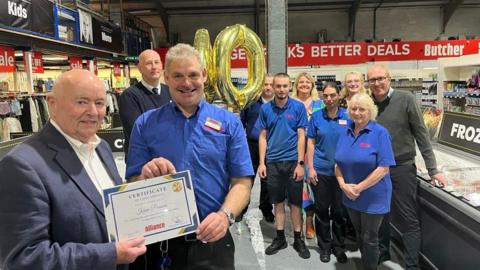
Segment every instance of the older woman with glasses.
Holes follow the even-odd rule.
[[[365,93],[370,94],[370,92],[364,85],[364,77],[362,73],[354,71],[347,73],[344,78],[342,91],[341,89],[340,94],[340,106],[346,108],[348,107],[348,102],[355,94],[360,93]]]
[[[335,156],[336,167],[335,174],[340,187],[343,192],[343,203],[346,207],[351,220],[357,232],[357,242],[362,255],[362,263],[365,270],[377,269],[379,258],[379,243],[378,232],[384,216],[389,213],[392,191],[392,185],[388,167],[395,165],[390,135],[386,129],[374,120],[377,114],[377,108],[368,94],[357,94],[350,99],[348,106],[348,114],[353,122],[346,131],[340,135]]]

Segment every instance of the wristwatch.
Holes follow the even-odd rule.
[[[226,216],[229,222],[229,225],[233,225],[231,224],[235,223],[235,217],[231,211],[227,208],[223,207],[221,207],[220,211],[222,211]]]
[[[297,162],[299,164],[297,165],[304,166],[305,162],[302,160],[301,160]]]

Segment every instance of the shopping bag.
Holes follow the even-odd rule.
[[[313,193],[308,183],[306,182],[304,182],[302,194],[302,208],[305,208],[313,204],[314,202],[313,198]]]

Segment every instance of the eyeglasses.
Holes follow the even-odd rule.
[[[380,77],[374,78],[369,78],[368,81],[369,84],[375,84],[376,82],[381,83],[382,83],[388,78],[384,76]]]

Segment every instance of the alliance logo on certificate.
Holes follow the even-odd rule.
[[[103,191],[105,213],[110,241],[114,241],[124,239],[141,236],[145,237],[145,244],[150,244],[187,234],[194,233],[199,225],[199,218],[195,200],[193,187],[189,171],[184,171],[171,175],[163,176],[121,185],[107,189]]]

